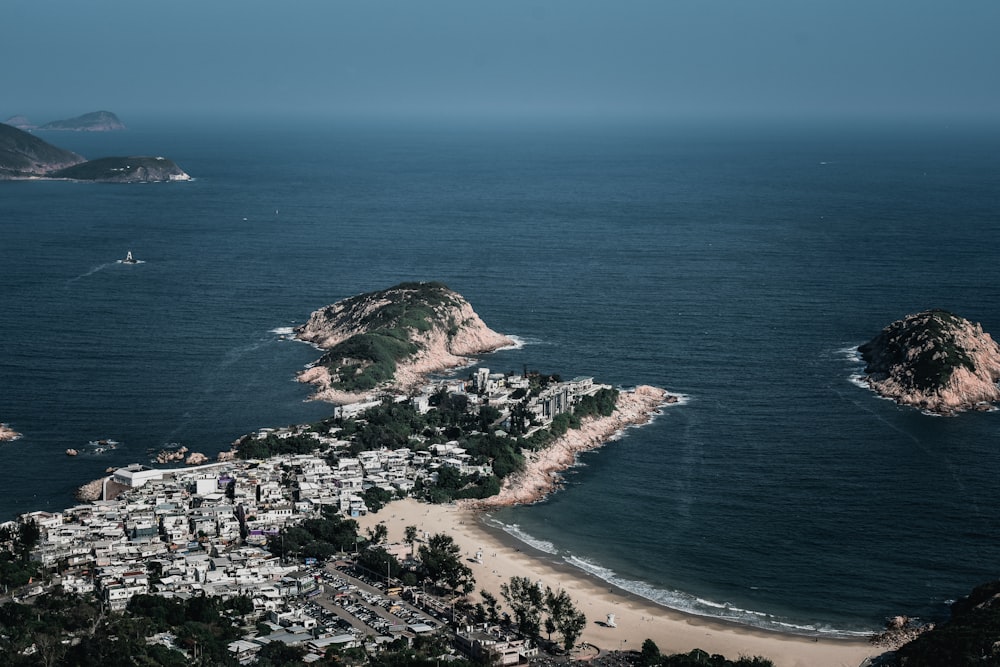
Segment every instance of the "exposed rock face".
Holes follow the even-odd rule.
[[[133,157],[109,157],[96,159],[48,173],[49,177],[79,180],[87,180],[111,183],[142,183],[190,180],[190,176],[182,170],[171,160],[161,157],[131,156]]]
[[[1000,347],[980,325],[943,310],[930,310],[906,317],[889,325],[871,341],[858,348],[866,363],[867,383],[879,394],[926,411],[942,414],[951,414],[1000,400]]]
[[[10,441],[15,440],[21,437],[21,434],[15,431],[11,428],[6,425],[7,424],[0,423],[0,442],[6,441]]]
[[[73,152],[58,148],[24,131],[8,125],[0,124],[0,180],[45,177],[49,172],[85,162],[85,158]]]
[[[73,118],[48,122],[36,129],[43,130],[95,131],[107,131],[122,130],[126,127],[114,113],[107,111],[97,111],[84,114]]]
[[[314,312],[307,323],[295,329],[297,338],[314,344],[327,351],[314,367],[301,375],[299,380],[317,385],[320,390],[315,397],[336,402],[347,402],[376,389],[405,390],[420,383],[426,374],[470,363],[468,356],[491,351],[514,344],[512,340],[488,328],[463,297],[440,283],[405,283],[388,289],[348,298]]]

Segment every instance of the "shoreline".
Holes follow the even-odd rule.
[[[461,549],[464,562],[472,569],[477,587],[470,597],[473,603],[481,601],[478,591],[489,590],[503,603],[500,586],[514,576],[523,576],[556,590],[565,589],[588,619],[580,640],[605,650],[639,650],[645,638],[652,639],[664,654],[685,653],[697,648],[735,660],[742,656],[760,656],[772,660],[777,667],[858,667],[866,659],[882,652],[866,640],[803,635],[760,628],[675,610],[609,583],[552,555],[536,549],[497,527],[484,523],[483,511],[456,505],[432,505],[405,498],[388,504],[377,514],[369,514],[356,520],[363,530],[379,523],[386,524],[389,542],[402,541],[405,526],[416,525],[420,535],[442,533],[450,534]],[[617,627],[608,627],[605,623],[608,614],[614,614]],[[482,563],[474,561],[477,550],[483,553]]]
[[[540,501],[559,488],[562,483],[561,473],[575,464],[579,454],[603,447],[626,429],[647,424],[658,414],[661,408],[679,403],[680,397],[669,393],[663,389],[642,384],[631,391],[620,390],[614,412],[608,416],[595,416],[583,418],[579,429],[570,429],[543,449],[526,453],[524,470],[509,476],[504,480],[499,494],[485,499],[460,501],[461,507],[481,511],[523,504],[529,504]]]

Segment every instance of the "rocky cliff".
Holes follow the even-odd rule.
[[[297,338],[314,344],[327,351],[314,366],[302,374],[299,379],[319,387],[317,398],[339,402],[354,400],[372,390],[386,388],[401,391],[419,384],[426,374],[466,364],[471,356],[513,344],[510,339],[488,328],[463,297],[440,283],[404,283],[388,289],[348,298],[313,312],[307,323],[295,329]]]
[[[858,348],[867,365],[865,369],[869,386],[878,393],[901,403],[939,414],[949,414],[970,409],[985,407],[1000,399],[1000,347],[980,325],[943,310],[930,310],[908,316],[889,325],[873,339]]]

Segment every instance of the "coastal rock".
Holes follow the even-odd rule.
[[[200,465],[208,462],[208,458],[205,454],[197,452],[193,452],[184,462],[188,465]]]
[[[73,448],[67,448],[65,452],[67,456],[76,456],[79,454],[78,450],[77,450]]]
[[[8,441],[12,441],[17,439],[21,437],[21,434],[15,431],[6,425],[7,424],[0,423],[0,442]]]
[[[88,113],[72,118],[48,122],[37,128],[39,130],[78,131],[94,131],[92,132],[123,130],[125,126],[115,114],[109,111],[98,111]]]
[[[943,310],[928,310],[893,322],[874,338],[858,348],[866,363],[866,381],[873,390],[900,403],[938,414],[950,414],[979,407],[1000,400],[1000,347],[980,325]]]
[[[300,381],[312,383],[320,389],[314,398],[336,402],[348,402],[375,390],[404,391],[421,383],[427,374],[467,364],[470,356],[512,345],[512,340],[490,329],[462,296],[440,283],[404,283],[388,289],[348,298],[313,312],[307,323],[295,329],[295,336],[327,351],[315,365],[301,374]]]
[[[615,410],[610,416],[588,417],[583,419],[579,429],[571,429],[542,450],[528,453],[523,471],[506,477],[499,494],[482,500],[462,501],[465,506],[482,510],[537,502],[556,490],[561,482],[561,473],[573,465],[580,453],[601,447],[618,433],[629,427],[648,423],[662,406],[678,402],[678,397],[670,395],[663,389],[644,385],[629,391],[619,391]]]
[[[78,500],[86,502],[93,502],[101,499],[102,497],[105,478],[101,478],[87,483],[79,487],[75,495]]]
[[[164,464],[183,461],[189,450],[186,446],[182,446],[175,450],[161,450],[156,456],[155,461],[160,464]]]

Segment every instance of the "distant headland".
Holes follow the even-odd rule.
[[[171,160],[161,157],[132,156],[128,157],[107,157],[89,161],[81,155],[55,146],[25,131],[6,124],[0,124],[0,180],[59,179],[117,183],[180,181],[190,180],[190,176]]]
[[[980,325],[944,310],[935,309],[909,315],[887,326],[874,338],[858,348],[867,365],[865,369],[867,383],[876,392],[899,403],[937,414],[951,414],[972,409],[986,409],[1000,398],[1000,347]]]
[[[7,124],[26,131],[33,130],[50,131],[76,131],[99,132],[123,130],[127,128],[114,113],[109,111],[96,111],[83,114],[72,118],[52,121],[39,125],[35,125],[26,117],[22,115],[13,116],[4,122]]]

